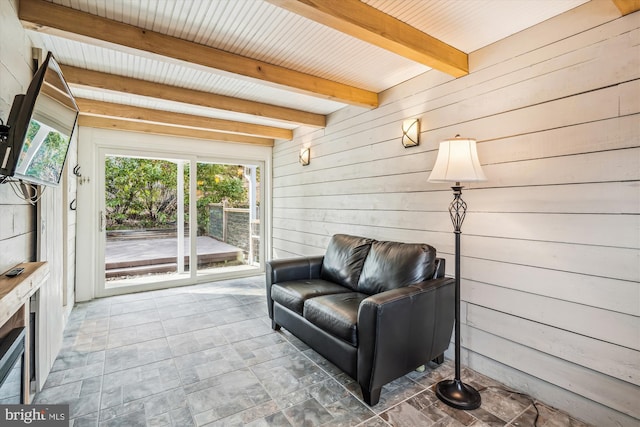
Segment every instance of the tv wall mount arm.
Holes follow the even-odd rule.
[[[9,131],[10,127],[4,124],[4,120],[0,119],[0,143],[5,143],[8,139]]]

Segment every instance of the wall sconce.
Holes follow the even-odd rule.
[[[302,148],[299,155],[299,161],[302,166],[306,166],[310,164],[310,148]]]
[[[419,119],[409,119],[403,121],[402,126],[402,144],[405,148],[419,145],[419,134],[420,132]]]

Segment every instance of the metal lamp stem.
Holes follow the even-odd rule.
[[[461,378],[460,323],[460,246],[461,227],[466,214],[467,204],[461,199],[462,187],[458,181],[453,188],[454,198],[449,207],[450,216],[454,227],[455,241],[455,357],[455,375],[454,380],[447,380],[439,382],[436,386],[436,394],[438,398],[448,405],[457,409],[471,410],[479,407],[481,403],[481,398],[479,393],[472,387],[462,382]]]

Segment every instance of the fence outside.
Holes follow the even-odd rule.
[[[250,263],[255,263],[259,262],[259,218],[252,222],[250,218],[250,209],[245,207],[237,208],[228,207],[226,202],[209,205],[209,235],[217,239],[242,249],[245,255],[245,259]]]

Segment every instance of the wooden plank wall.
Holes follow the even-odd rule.
[[[471,74],[455,80],[433,70],[381,94],[382,105],[373,111],[349,107],[330,116],[326,129],[297,132],[293,142],[278,142],[274,150],[273,211],[273,258],[323,253],[332,233],[347,233],[401,241],[430,243],[448,260],[447,273],[452,276],[454,239],[447,208],[453,194],[446,185],[426,182],[436,157],[438,141],[457,135],[477,138],[480,159],[489,181],[468,186],[462,193],[469,206],[462,237],[463,363],[594,425],[637,426],[640,410],[640,137],[640,11],[622,18],[611,2],[592,2],[471,54]],[[420,147],[405,149],[400,144],[401,120],[419,116],[422,129]],[[305,168],[296,162],[301,146],[311,147],[311,164]]]
[[[0,117],[6,123],[15,94],[25,93],[33,74],[32,65],[32,42],[23,29],[17,17],[17,1],[0,2],[0,87]],[[0,185],[0,273],[21,262],[34,260],[38,258],[36,245],[37,237],[36,227],[37,219],[36,207],[32,206],[17,196],[9,184]],[[64,258],[64,278],[66,299],[65,304],[70,310],[74,302],[75,266],[75,212],[69,210],[64,219],[65,225],[60,222],[61,218],[56,218],[55,233],[62,233],[65,226],[66,247],[63,254],[63,240],[52,239],[53,251]],[[65,174],[66,180],[57,188],[49,187],[45,191],[50,197],[61,199],[60,217],[64,208],[68,209],[69,203],[75,198],[77,185],[72,169],[77,162],[77,131],[75,132],[68,156]],[[62,264],[54,270],[62,270]]]
[[[38,324],[37,368],[38,387],[42,386],[61,346],[63,329],[74,302],[75,258],[75,244],[72,251],[69,241],[75,242],[75,215],[65,215],[66,199],[75,197],[76,188],[74,179],[68,186],[64,183],[58,187],[46,187],[37,209],[16,195],[9,184],[0,185],[0,273],[24,261],[49,260],[49,276],[40,289],[38,300]],[[0,1],[0,117],[6,122],[15,95],[26,91],[33,74],[32,53],[32,43],[17,17],[17,1]],[[63,307],[63,288],[67,289],[67,308]],[[72,151],[69,158],[75,161],[77,155]],[[63,251],[66,238],[69,251]],[[71,147],[75,151],[77,144]]]
[[[76,237],[76,222],[77,216],[76,211],[72,207],[77,209],[77,195],[78,177],[74,174],[73,169],[78,163],[77,149],[79,129],[76,127],[71,143],[63,175],[63,181],[60,185],[67,190],[63,192],[63,208],[65,213],[63,216],[63,227],[65,227],[63,235],[63,258],[66,263],[63,273],[63,302],[66,307],[65,313],[68,317],[75,301]],[[80,175],[83,170],[79,170]]]
[[[1,1],[0,7],[0,118],[6,123],[15,94],[25,93],[33,73],[31,62],[31,44],[17,17],[17,1]],[[35,208],[15,195],[9,184],[2,184],[0,188],[0,273],[22,262],[36,260],[35,235],[36,213]]]

